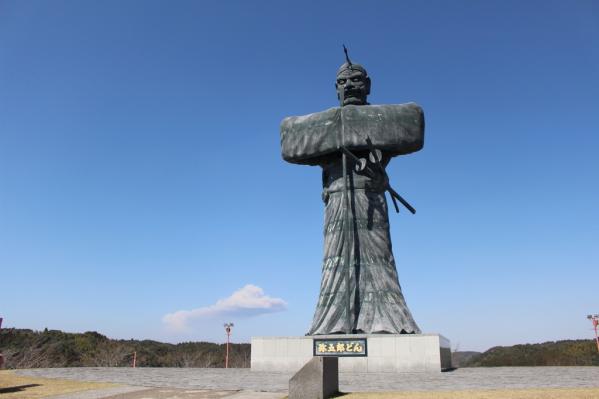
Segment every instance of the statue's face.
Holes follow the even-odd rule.
[[[347,69],[338,75],[335,85],[337,92],[338,99],[340,99],[342,93],[344,98],[343,105],[362,105],[367,104],[367,97],[370,93],[370,86],[371,82],[369,77],[366,76],[364,72],[356,69],[353,70]]]

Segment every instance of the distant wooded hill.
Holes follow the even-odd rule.
[[[79,366],[102,367],[131,366],[133,359],[133,352],[137,353],[136,365],[142,367],[224,367],[226,345],[204,342],[191,342],[176,344],[163,343],[149,340],[113,340],[96,332],[76,333],[67,333],[56,330],[33,331],[26,329],[1,329],[0,334],[0,351],[5,357],[5,368],[77,367]],[[230,348],[229,367],[250,367],[250,344],[231,344]]]
[[[75,367],[81,366],[100,367],[132,366],[133,352],[137,352],[137,367],[224,367],[225,345],[205,342],[189,342],[177,344],[171,344],[148,340],[113,340],[96,332],[76,333],[67,333],[56,330],[37,331],[13,328],[0,330],[0,352],[4,355],[6,368]],[[599,354],[594,340],[567,340],[562,341],[520,345],[505,347],[494,347],[483,353],[473,352],[454,352],[454,365],[458,367],[505,366],[599,366]],[[229,367],[250,367],[250,344],[231,344],[230,350]]]
[[[483,353],[473,355],[466,359],[461,363],[461,367],[474,367],[513,366],[599,366],[599,354],[596,344],[594,340],[565,340],[561,341],[553,341],[537,344],[528,344],[505,347],[500,346],[492,348]]]

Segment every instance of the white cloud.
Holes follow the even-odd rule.
[[[285,310],[287,305],[283,299],[279,298],[273,298],[265,295],[263,289],[252,284],[248,284],[235,292],[227,298],[218,300],[216,304],[191,310],[181,310],[171,313],[165,315],[162,320],[170,330],[177,332],[183,332],[189,329],[189,324],[197,320],[207,318],[212,318],[223,315],[234,316],[252,316],[260,314],[276,312]]]

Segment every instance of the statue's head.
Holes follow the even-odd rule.
[[[340,101],[342,93],[343,95],[343,106],[348,105],[363,105],[367,104],[367,97],[370,93],[371,81],[364,67],[358,64],[345,62],[338,70],[335,87],[337,91],[337,96]]]

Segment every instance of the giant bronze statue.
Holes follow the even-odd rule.
[[[317,165],[322,168],[323,200],[325,204],[324,253],[320,294],[309,335],[367,333],[420,333],[403,296],[399,282],[391,243],[386,192],[390,194],[395,210],[399,212],[398,201],[414,214],[414,209],[391,187],[385,168],[393,157],[417,151],[423,147],[424,131],[424,119],[422,109],[414,103],[395,105],[371,105],[367,103],[371,81],[364,66],[351,62],[346,51],[346,61],[338,70],[335,84],[340,106],[309,115],[287,117],[281,123],[281,138],[282,156],[287,162],[306,165]]]

